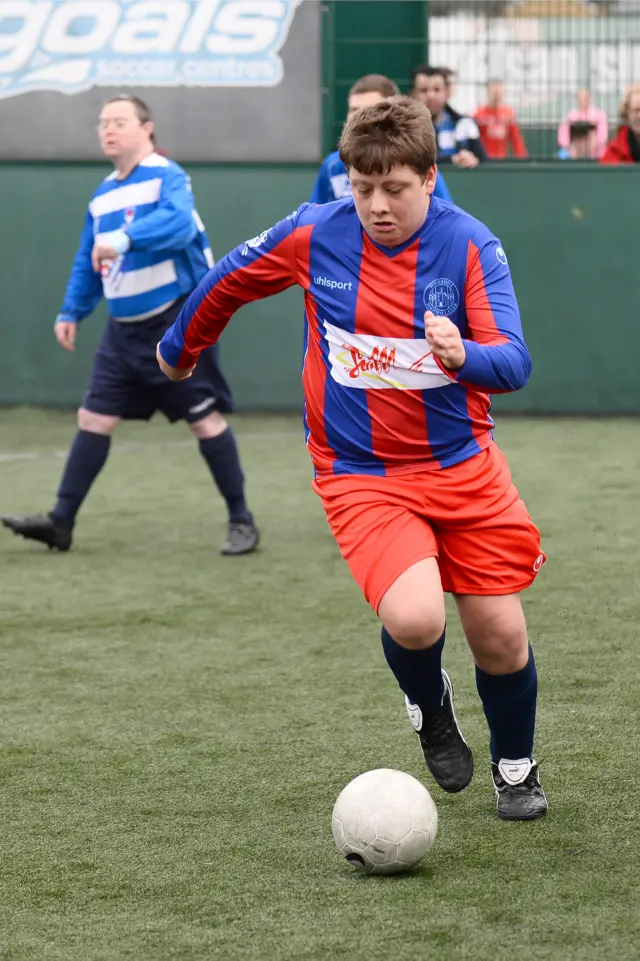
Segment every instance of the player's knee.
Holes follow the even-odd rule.
[[[528,659],[528,637],[525,623],[523,618],[522,622],[504,623],[494,625],[488,624],[477,628],[468,639],[474,653],[475,659],[479,666],[490,673],[513,673],[524,667]]]
[[[457,598],[458,607],[465,635],[479,666],[490,673],[512,673],[524,667],[528,658],[528,640],[526,622],[518,594],[500,597],[483,597],[463,596]]]
[[[80,430],[103,435],[110,435],[120,422],[120,417],[98,414],[90,411],[84,408],[80,408],[77,413],[77,423]]]
[[[377,611],[387,630],[396,641],[403,646],[417,649],[431,646],[441,637],[445,627],[446,616],[444,599],[437,562],[434,557],[428,557],[414,564],[400,575],[383,596]]]
[[[480,668],[489,674],[508,674],[515,673],[525,667],[529,658],[529,650],[528,639],[526,635],[517,634],[507,638],[494,639],[491,643],[487,643],[473,647],[475,661]]]
[[[387,609],[382,616],[383,623],[387,630],[398,644],[411,648],[421,648],[431,646],[441,637],[445,627],[445,615],[438,605],[432,606],[425,600],[416,599],[414,602]]]
[[[188,424],[190,430],[197,439],[203,439],[212,438],[220,435],[227,429],[228,425],[224,417],[218,411],[213,411],[205,417],[195,422]]]

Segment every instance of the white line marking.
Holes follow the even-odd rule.
[[[32,460],[36,459],[41,455],[37,452],[25,452],[21,453],[16,453],[0,454],[0,463],[8,463],[18,461]]]
[[[111,453],[136,453],[146,449],[150,450],[171,447],[181,447],[192,446],[197,440],[193,439],[124,443],[120,444],[116,443]],[[0,453],[0,464],[54,458],[58,459],[67,457],[69,452],[67,448],[66,450],[54,450],[14,452]],[[302,426],[299,433],[290,431],[277,431],[261,433],[245,434],[235,432],[240,443],[262,440],[269,441],[278,438],[291,437],[297,441],[299,437],[303,439]]]

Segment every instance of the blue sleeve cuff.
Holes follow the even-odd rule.
[[[55,323],[61,323],[65,322],[79,323],[78,318],[67,313],[60,312],[56,317]]]
[[[455,378],[459,380],[482,384],[483,377],[486,373],[486,359],[483,355],[482,346],[473,341],[464,339],[465,355],[465,360],[461,368],[455,371]]]

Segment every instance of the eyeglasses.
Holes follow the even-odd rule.
[[[101,119],[96,127],[99,132],[105,132],[110,129],[113,128],[117,130],[121,130],[137,122],[132,119],[118,118],[112,119]]]

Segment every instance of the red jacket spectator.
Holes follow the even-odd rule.
[[[601,163],[608,164],[623,164],[640,163],[640,84],[632,84],[627,90],[621,106],[620,115],[621,125],[615,137],[609,142],[601,159]]]
[[[528,153],[524,139],[517,122],[513,109],[505,105],[494,108],[486,105],[479,108],[474,117],[479,128],[481,141],[490,159],[506,159],[508,155],[507,150],[510,144],[512,156],[526,160]]]
[[[608,144],[600,161],[603,164],[628,164],[640,162],[640,144],[631,130],[629,126],[622,126],[616,135]]]

